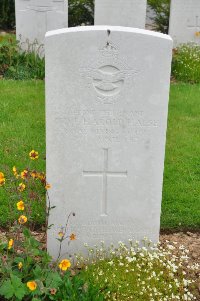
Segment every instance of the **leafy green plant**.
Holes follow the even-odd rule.
[[[153,17],[153,20],[155,23],[154,29],[157,31],[168,34],[169,21],[170,11],[170,0],[148,0],[148,3],[150,7],[154,12],[155,13],[155,17]]]
[[[57,259],[53,260],[46,250],[45,243],[36,239],[30,229],[30,223],[33,219],[32,212],[32,206],[33,200],[29,201],[27,196],[33,195],[33,186],[36,192],[40,184],[47,192],[48,200],[48,204],[46,212],[46,224],[45,231],[49,228],[48,223],[49,212],[55,207],[51,207],[48,191],[51,187],[46,181],[45,174],[31,169],[30,166],[19,173],[14,165],[12,172],[13,176],[7,176],[2,172],[0,172],[0,187],[5,189],[9,192],[13,204],[18,212],[18,216],[16,221],[9,231],[7,240],[0,244],[0,294],[2,301],[8,300],[17,301],[39,301],[43,300],[48,301],[52,300],[57,301],[90,301],[102,301],[103,297],[99,292],[98,287],[87,283],[72,269],[70,260],[66,258],[62,259],[59,252]],[[76,239],[75,234],[69,235],[67,227],[70,218],[76,214],[72,213],[68,217],[66,225],[58,234],[57,240],[60,242],[60,251],[63,240],[68,240],[68,245],[72,241]],[[33,150],[29,154],[30,162],[38,159],[39,155],[37,151]],[[38,197],[37,192],[33,197]],[[16,210],[12,206],[10,210]]]
[[[45,65],[44,58],[39,57],[39,50],[30,52],[22,51],[19,43],[12,34],[5,36],[0,36],[0,75],[6,78],[23,80],[24,79],[44,79],[45,75]],[[29,44],[28,47],[32,47]]]
[[[62,260],[58,259],[54,262],[45,249],[43,250],[42,246],[32,235],[27,227],[23,226],[23,229],[16,229],[19,236],[14,239],[16,240],[9,240],[8,244],[1,245],[1,257],[0,262],[1,266],[0,275],[0,294],[4,299],[2,300],[13,300],[18,301],[22,300],[27,301],[32,300],[36,301],[43,300],[49,301],[51,300],[74,301],[80,300],[83,301],[89,300],[100,301],[104,300],[98,292],[97,287],[86,284],[78,274],[72,276],[70,269],[70,261],[66,259]]]
[[[200,83],[200,46],[195,44],[184,44],[177,47],[179,48],[174,49],[172,67],[172,74],[175,79],[179,81],[191,83]]]

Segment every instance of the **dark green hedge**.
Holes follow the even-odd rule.
[[[13,29],[15,26],[15,1],[13,0],[0,0],[0,28],[3,29]]]

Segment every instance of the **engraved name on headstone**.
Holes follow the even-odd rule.
[[[59,244],[56,239],[61,228],[65,225],[67,216],[72,211],[77,215],[70,220],[69,234],[74,232],[77,236],[77,240],[70,245],[64,244],[61,254],[83,251],[85,242],[91,245],[97,244],[103,239],[107,244],[116,243],[120,240],[126,241],[130,238],[143,239],[145,235],[156,242],[159,235],[161,201],[168,105],[172,41],[169,36],[158,33],[137,29],[120,27],[94,26],[58,30],[47,33],[46,38],[46,121],[47,143],[47,180],[52,186],[49,192],[52,205],[57,207],[51,213],[49,223],[55,225],[48,231],[48,250],[55,258],[58,254]]]

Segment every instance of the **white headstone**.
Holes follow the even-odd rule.
[[[17,38],[21,43],[22,49],[27,50],[37,49],[40,45],[44,45],[45,35],[47,31],[52,30],[68,27],[68,0],[15,0],[16,10],[16,32]],[[41,48],[42,53],[44,48]]]
[[[169,33],[172,38],[173,38],[175,47],[179,45],[179,44],[193,42],[200,44],[200,0],[171,0],[170,19]]]
[[[67,243],[63,249],[62,255],[68,250],[73,253],[84,249],[82,244],[87,243],[92,246],[103,240],[108,244],[126,240],[130,238],[143,239],[145,235],[154,241],[158,240],[159,234],[161,201],[168,105],[172,41],[169,36],[149,31],[121,27],[95,26],[57,30],[46,34],[46,108],[47,154],[47,180],[52,186],[50,193],[51,204],[56,207],[51,213],[49,222],[54,225],[48,233],[48,250],[55,258],[58,254],[58,232],[66,223],[67,216],[71,211],[77,215],[71,218],[69,233],[77,234],[77,240],[68,248]]]
[[[95,25],[104,25],[121,26],[141,28],[143,29],[145,28],[146,14],[147,4],[147,0],[95,0]]]

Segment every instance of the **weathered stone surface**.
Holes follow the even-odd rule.
[[[174,44],[175,47],[182,43],[186,43],[193,42],[200,44],[200,1],[198,0],[171,0],[170,24],[169,29],[169,33],[172,38],[173,38]]]
[[[146,236],[156,242],[159,237],[160,215],[167,120],[172,41],[169,36],[143,30],[119,27],[95,26],[57,30],[47,33],[46,40],[46,120],[47,142],[47,178],[52,187],[50,194],[51,204],[57,207],[51,212],[50,223],[54,225],[48,234],[48,250],[55,258],[58,254],[59,243],[55,240],[61,227],[65,226],[67,217],[70,212],[75,212],[76,216],[71,218],[68,234],[73,233],[77,234],[77,240],[70,245],[64,244],[62,254],[68,250],[72,253],[82,251],[84,242],[90,245],[98,244],[102,239],[108,244],[120,241],[126,241],[130,238],[141,239]]]
[[[147,0],[95,0],[95,25],[106,25],[121,26],[141,28],[145,28],[146,15],[147,5]]]

